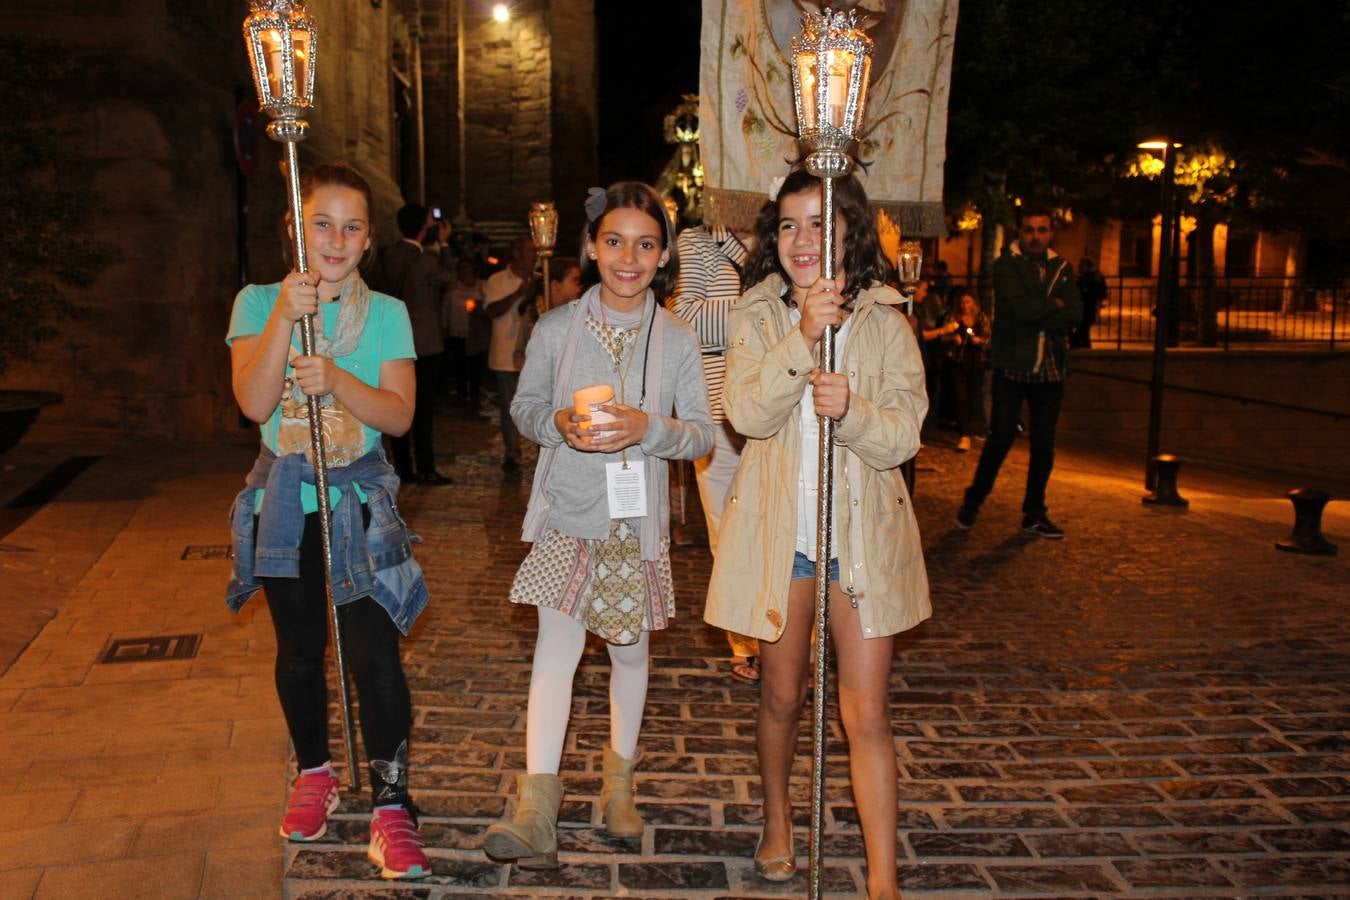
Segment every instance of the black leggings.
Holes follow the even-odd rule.
[[[327,694],[324,660],[328,639],[328,616],[321,533],[317,514],[307,514],[300,551],[300,576],[296,578],[261,578],[275,630],[277,649],[274,681],[301,768],[314,768],[328,761]],[[398,630],[387,612],[369,596],[339,607],[346,660],[356,686],[360,707],[360,728],[368,760],[392,761],[409,737],[411,724],[411,700],[401,661]]]

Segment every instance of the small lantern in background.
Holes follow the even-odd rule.
[[[923,261],[922,245],[919,241],[909,240],[900,242],[897,258],[897,271],[903,297],[909,314],[913,315],[913,298],[916,293]]]
[[[531,237],[538,255],[542,261],[543,289],[543,313],[552,308],[551,297],[551,282],[549,270],[549,261],[556,245],[558,222],[558,213],[552,201],[540,201],[532,204],[528,216],[528,221]]]

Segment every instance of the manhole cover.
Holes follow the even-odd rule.
[[[231,545],[191,545],[185,547],[181,556],[181,560],[220,560],[233,558]]]
[[[103,663],[134,662],[189,659],[194,658],[201,640],[201,634],[112,639],[99,662]]]

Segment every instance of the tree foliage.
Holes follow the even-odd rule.
[[[1277,8],[1247,0],[1220,5],[1191,0],[1142,7],[1099,0],[1046,0],[1032,7],[991,0],[962,0],[953,64],[947,179],[949,209],[971,203],[988,219],[1007,221],[1010,198],[1032,198],[1093,216],[1138,215],[1156,209],[1157,190],[1124,178],[1137,163],[1134,144],[1149,131],[1161,131],[1186,143],[1193,164],[1225,160],[1222,169],[1194,174],[1204,189],[1191,199],[1208,211],[1270,229],[1295,229],[1316,240],[1347,243],[1346,210],[1350,196],[1350,69],[1344,65],[1344,48],[1350,44],[1350,5],[1294,0]]]

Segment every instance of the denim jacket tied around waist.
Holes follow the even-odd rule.
[[[329,486],[342,489],[342,499],[332,508],[331,526],[332,549],[331,588],[334,604],[342,605],[369,595],[384,609],[405,636],[429,600],[423,574],[412,553],[412,542],[419,541],[399,516],[395,501],[400,482],[378,446],[347,466],[328,469]],[[279,458],[264,446],[230,512],[234,557],[233,574],[226,591],[226,604],[236,613],[261,586],[259,577],[299,577],[300,547],[305,518],[300,501],[300,483],[314,484],[314,469],[303,454],[288,454]],[[362,529],[362,503],[351,485],[358,484],[367,497],[370,524]],[[257,490],[266,489],[260,511],[255,518]]]

